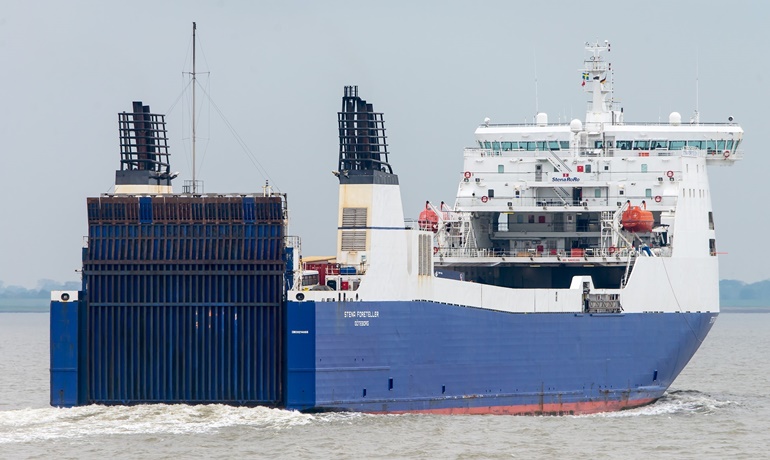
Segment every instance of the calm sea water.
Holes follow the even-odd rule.
[[[373,458],[447,458],[472,459],[501,458],[684,459],[719,458],[744,459],[770,458],[770,313],[725,312],[720,317],[705,343],[664,398],[650,406],[622,412],[583,416],[543,417],[327,414],[310,415],[276,409],[211,406],[156,405],[132,407],[85,407],[59,410],[48,406],[48,315],[44,313],[0,313],[0,459],[33,458],[333,458],[350,459]]]

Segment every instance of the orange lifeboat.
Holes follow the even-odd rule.
[[[420,230],[428,230],[436,233],[438,229],[438,222],[439,218],[436,212],[431,209],[429,204],[426,200],[426,205],[424,210],[419,214],[418,223]]]
[[[621,219],[621,224],[624,230],[631,232],[651,232],[653,227],[654,219],[651,211],[646,210],[646,204],[643,200],[642,206],[631,206],[629,201],[628,203],[628,207],[623,213]]]

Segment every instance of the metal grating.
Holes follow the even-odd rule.
[[[431,263],[432,259],[432,236],[420,234],[418,237],[418,255],[419,259],[418,270],[418,275],[431,275],[432,273]]]
[[[367,227],[367,208],[343,208],[342,223],[343,228],[363,228]]]
[[[366,231],[356,230],[343,230],[341,236],[341,251],[366,251]]]
[[[121,163],[121,170],[146,170],[164,174],[170,174],[169,156],[165,116],[161,114],[154,114],[150,112],[150,107],[143,105],[141,101],[134,101],[132,113],[123,112],[118,114],[119,118]]]
[[[392,175],[392,169],[388,162],[388,154],[383,115],[373,111],[373,106],[358,96],[358,86],[345,86],[342,104],[342,109],[338,114],[339,140],[340,145],[339,160],[339,171],[381,171]]]

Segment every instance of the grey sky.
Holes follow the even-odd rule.
[[[292,234],[301,235],[305,255],[334,254],[337,182],[330,172],[336,168],[337,148],[336,114],[344,85],[357,84],[361,95],[385,114],[394,171],[400,176],[406,216],[417,217],[425,200],[453,202],[461,172],[463,147],[471,145],[476,126],[487,116],[494,122],[518,123],[534,118],[536,73],[540,108],[552,122],[584,117],[586,97],[580,88],[584,41],[610,40],[616,92],[628,121],[664,121],[676,109],[687,121],[696,106],[696,67],[699,75],[701,121],[725,121],[730,114],[745,128],[745,160],[733,167],[710,169],[718,239],[721,277],[751,282],[770,277],[761,237],[770,226],[766,184],[770,160],[761,146],[769,92],[770,3],[757,1],[533,2],[333,2],[164,2],[6,1],[0,11],[0,87],[3,95],[0,116],[0,281],[33,287],[38,279],[77,280],[86,225],[85,198],[110,191],[118,163],[117,112],[130,110],[132,100],[141,100],[156,112],[168,114],[173,169],[182,173],[175,189],[181,191],[181,179],[190,179],[189,94],[173,106],[188,82],[181,72],[189,70],[191,23],[197,21],[200,40],[198,71],[211,71],[200,82],[281,191],[289,194]],[[207,192],[254,192],[261,189],[264,178],[202,95],[198,168]]]

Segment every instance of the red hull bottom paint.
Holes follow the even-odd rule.
[[[639,407],[653,403],[655,398],[619,401],[591,401],[572,403],[562,403],[504,406],[457,407],[452,408],[400,411],[372,412],[378,414],[404,414],[408,413],[417,414],[464,415],[582,415],[623,410]]]

